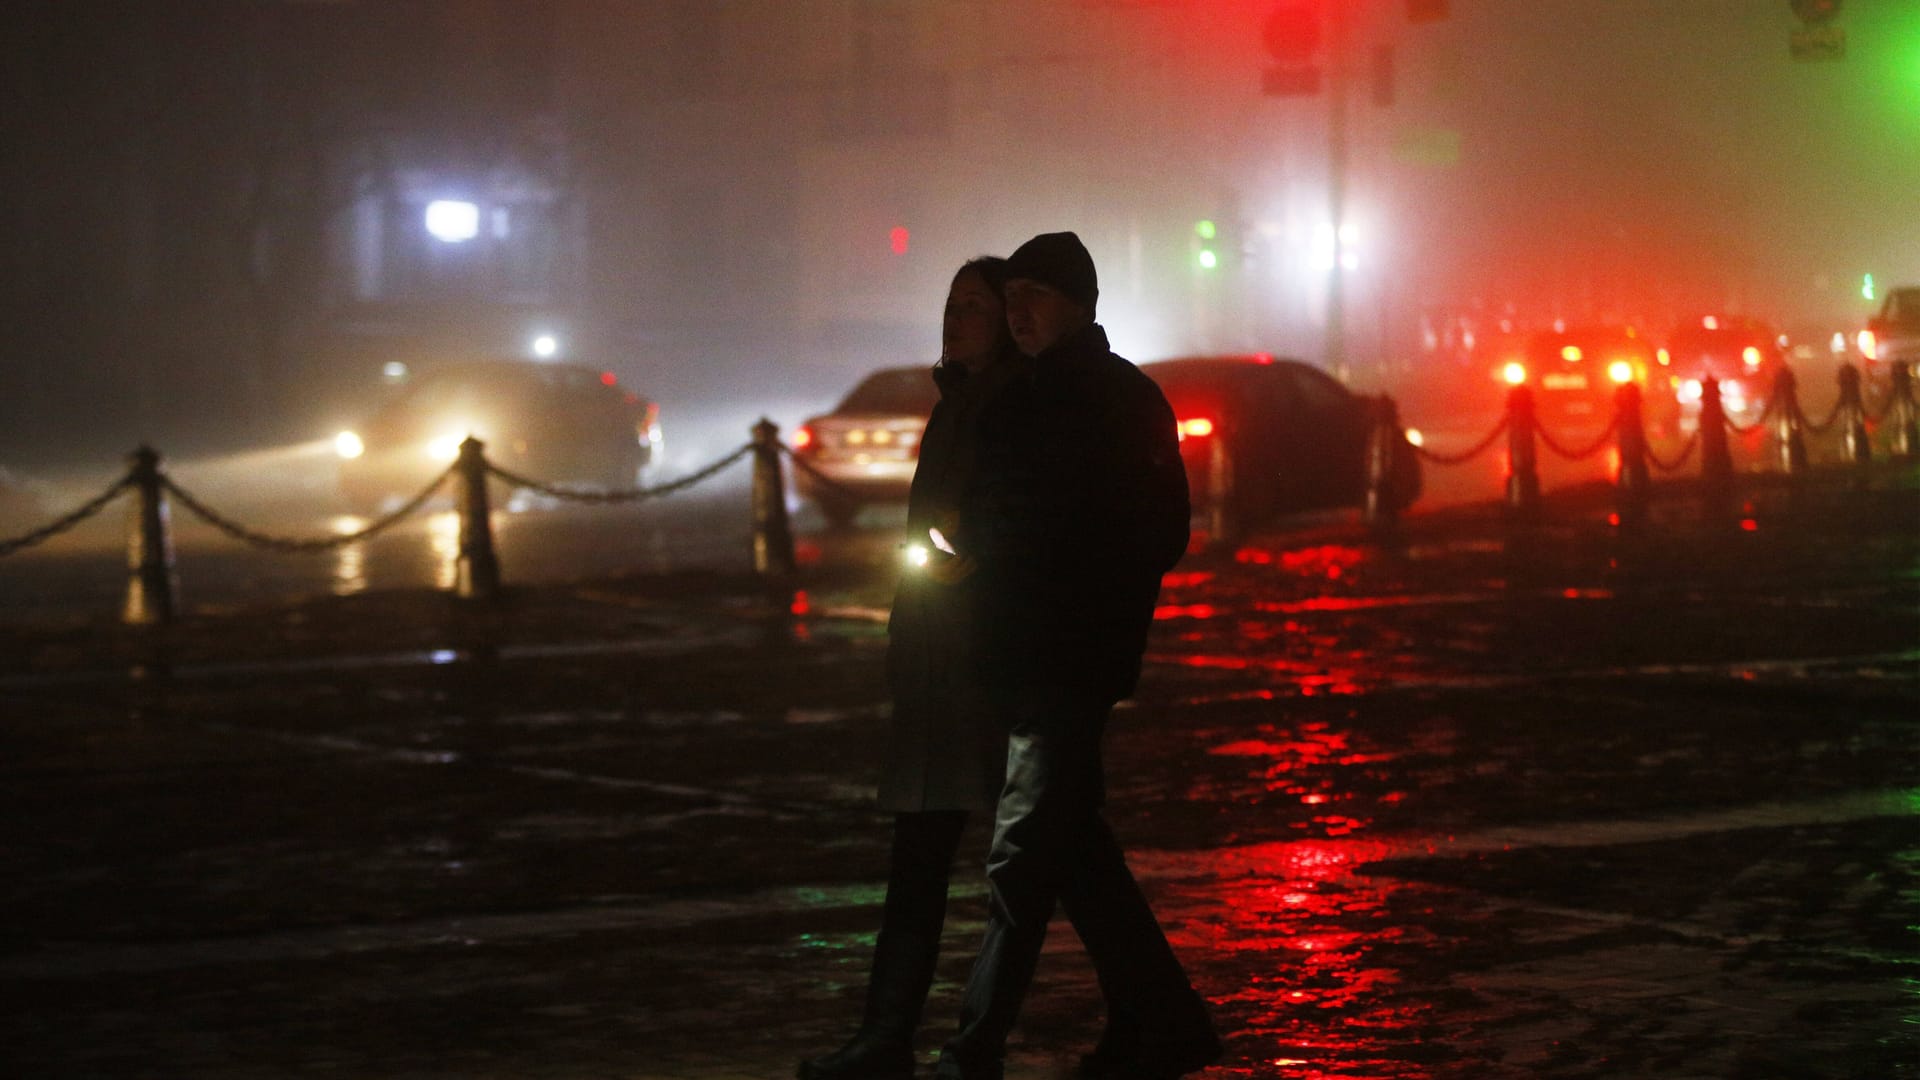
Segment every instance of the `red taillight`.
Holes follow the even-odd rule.
[[[1179,437],[1183,442],[1186,438],[1193,437],[1197,438],[1211,435],[1214,430],[1214,423],[1208,418],[1201,417],[1179,421],[1178,428]]]
[[[794,432],[792,439],[793,450],[799,451],[807,449],[814,442],[814,433],[810,426],[803,425]]]

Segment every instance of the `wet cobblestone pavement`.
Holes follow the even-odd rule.
[[[1920,502],[1911,471],[1807,493],[1759,492],[1725,531],[1673,510],[1624,540],[1577,494],[1520,538],[1485,510],[1418,516],[1388,545],[1340,520],[1196,552],[1169,578],[1140,696],[1117,715],[1108,744],[1112,816],[1147,891],[1219,1018],[1229,1055],[1208,1077],[1914,1077],[1920,1075]],[[379,593],[194,617],[161,641],[103,625],[0,627],[0,895],[4,895],[0,1076],[784,1078],[798,1057],[838,1045],[855,1017],[880,901],[887,825],[873,810],[889,536],[820,541],[801,593],[770,596],[726,578],[629,579],[521,592],[490,614],[426,593]],[[1057,927],[1009,1060],[1013,1077],[1054,1077],[1091,1043],[1102,1019],[1092,973],[1065,923]],[[952,1025],[967,957],[983,926],[979,828],[969,834],[922,1047],[930,1051]]]

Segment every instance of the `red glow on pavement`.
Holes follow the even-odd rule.
[[[1155,620],[1188,619],[1211,619],[1219,612],[1214,605],[1206,604],[1197,605],[1163,605],[1156,608],[1154,614]]]
[[[1215,574],[1210,571],[1195,571],[1191,572],[1170,573],[1165,575],[1162,582],[1163,588],[1185,588],[1198,586],[1213,580]]]
[[[806,590],[797,590],[794,594],[789,613],[795,616],[804,616],[810,613],[810,601]]]

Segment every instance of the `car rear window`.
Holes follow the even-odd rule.
[[[929,369],[915,368],[875,373],[856,386],[834,411],[842,413],[929,415],[938,399],[938,391]]]

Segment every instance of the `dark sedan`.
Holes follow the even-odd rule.
[[[1182,452],[1196,513],[1221,505],[1235,523],[1249,523],[1299,511],[1363,505],[1366,493],[1369,439],[1379,413],[1378,399],[1357,395],[1322,370],[1301,362],[1256,354],[1173,359],[1140,366],[1165,392],[1179,422]],[[1414,448],[1402,438],[1394,441],[1393,475],[1401,506],[1412,502],[1421,488],[1421,468]]]
[[[503,360],[457,364],[424,374],[361,427],[336,435],[342,493],[356,506],[372,510],[412,495],[457,458],[461,442],[471,434],[483,441],[489,461],[530,480],[620,489],[634,486],[661,442],[657,405],[619,386],[616,375],[580,365]]]

